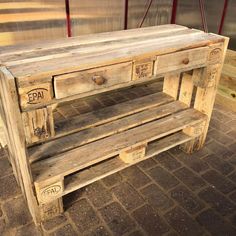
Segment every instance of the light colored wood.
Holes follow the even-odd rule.
[[[39,85],[34,85],[26,87],[20,88],[19,89],[20,103],[22,108],[24,108],[28,107],[32,105],[40,104],[44,104],[47,102],[51,101],[53,97],[52,86],[50,83],[43,83]]]
[[[105,88],[131,81],[132,73],[132,65],[131,61],[126,63],[123,63],[109,66],[101,67],[94,69],[81,71],[63,75],[57,76],[54,77],[54,87],[55,95],[56,99],[61,98],[94,90],[98,91]],[[96,84],[94,76],[100,76],[105,82],[101,84]]]
[[[190,107],[192,97],[193,89],[193,78],[192,78],[194,75],[193,76],[187,73],[183,73],[181,84],[180,92],[179,97],[179,101],[180,101],[184,103],[189,107]]]
[[[132,79],[135,80],[148,78],[152,76],[153,74],[153,72],[154,58],[146,58],[148,59],[139,60],[134,62],[133,69],[133,74]]]
[[[128,163],[132,163],[137,162],[143,159],[145,155],[146,150],[146,146],[148,146],[144,144],[136,147],[134,147],[128,150],[122,151],[121,152],[119,155],[119,157],[123,162]]]
[[[31,111],[22,113],[22,117],[24,122],[24,127],[26,138],[27,143],[29,144],[40,141],[43,141],[55,135],[52,109],[53,108],[49,107],[48,108],[44,108]]]
[[[208,54],[209,48],[207,47],[201,47],[195,49],[187,50],[170,54],[159,56],[157,58],[155,62],[154,69],[154,75],[162,74],[170,72],[172,72],[180,70],[190,70],[194,68],[202,67],[206,65]]]
[[[168,103],[167,104],[151,108],[138,113],[121,118],[99,126],[94,127],[69,135],[53,140],[42,145],[34,146],[29,149],[29,159],[31,163],[41,159],[44,159],[48,157],[53,156],[80,146],[97,140],[114,134],[122,132],[129,129],[140,125],[180,111],[186,109],[186,105],[177,101],[176,102]]]
[[[47,203],[39,205],[40,213],[40,215],[41,221],[45,221],[55,217],[63,213],[63,205],[62,198],[59,198],[49,203]]]
[[[129,163],[129,164],[122,161],[117,157],[114,157],[91,167],[87,169],[80,171],[70,176],[66,177],[65,182],[65,187],[63,195],[65,195],[76,190],[94,182],[109,175],[113,174],[136,163],[140,161]],[[160,153],[192,139],[192,137],[186,135],[181,132],[179,132],[166,137],[148,144],[147,149],[146,155],[142,160],[148,159],[149,158]]]
[[[180,74],[178,73],[170,73],[168,74],[164,77],[163,92],[169,95],[175,99],[176,100],[178,95],[178,91],[180,78]]]
[[[109,137],[97,141],[72,150],[60,155],[52,157],[51,158],[34,163],[32,166],[35,177],[35,182],[41,182],[51,178],[62,177],[79,170],[109,158],[120,153],[121,150],[126,150],[138,145],[140,145],[165,136],[183,129],[190,125],[193,125],[205,119],[205,115],[193,109],[189,109],[156,121],[151,122]]]
[[[30,211],[35,222],[39,222],[40,221],[38,212],[37,201],[32,188],[32,181],[31,170],[29,166],[28,159],[26,151],[25,143],[25,139],[22,120],[21,121],[21,116],[18,104],[17,94],[15,86],[15,81],[12,75],[5,67],[1,67],[0,70],[1,96],[3,101],[3,109],[4,107],[7,123],[7,127],[10,139],[9,138],[10,143],[8,143],[8,148],[10,148],[12,153],[14,156],[16,163],[15,165],[17,170],[18,179],[21,186],[22,191],[24,194],[29,207],[29,211]]]

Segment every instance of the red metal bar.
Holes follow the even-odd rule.
[[[124,30],[127,30],[128,28],[128,10],[129,0],[125,0],[125,4],[124,15]]]
[[[204,0],[199,0],[199,4],[201,16],[202,23],[203,29],[205,32],[208,32],[208,28],[207,23],[205,12]]]
[[[71,24],[70,11],[70,5],[69,0],[65,0],[66,13],[66,17],[67,31],[67,36],[70,37],[72,36]]]
[[[224,8],[223,8],[221,20],[218,32],[218,34],[222,34],[222,32],[223,28],[226,15],[228,7],[228,0],[225,0],[224,3]]]
[[[176,16],[177,12],[178,0],[173,0],[172,9],[171,20],[171,24],[175,24],[176,22]]]

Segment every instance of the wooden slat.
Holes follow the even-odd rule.
[[[115,157],[110,159],[89,168],[67,177],[65,180],[65,189],[62,195],[65,195],[76,190],[107,176],[115,173],[134,164],[127,164],[122,161],[119,158]],[[173,134],[164,138],[160,140],[155,141],[148,145],[146,155],[143,160],[144,160],[158,154],[171,148],[179,145],[187,141],[188,141],[192,138],[180,132],[177,133]]]
[[[34,163],[32,167],[36,182],[40,182],[45,181],[49,178],[64,176],[87,167],[116,155],[122,150],[146,143],[165,136],[183,129],[190,125],[192,125],[200,122],[206,118],[203,114],[193,109],[189,109],[156,121],[154,121],[109,137],[103,139],[86,145],[75,149],[64,154]]]
[[[164,77],[163,92],[169,95],[174,99],[176,100],[178,95],[178,91],[180,78],[180,73],[171,73],[169,74],[168,74]]]
[[[188,74],[189,73],[184,73],[182,77],[180,92],[179,96],[179,100],[184,103],[188,106],[190,106],[192,97],[193,89],[193,80],[192,75]]]
[[[173,102],[165,105],[159,106],[145,110],[139,113],[122,118],[123,119],[116,120],[100,126],[90,128],[89,130],[85,130],[51,141],[41,145],[31,147],[29,150],[30,162],[31,162],[58,154],[80,146],[97,140],[126,130],[137,126],[154,120],[182,110],[186,108],[186,105],[177,101]]]
[[[56,123],[56,136],[59,137],[65,134],[69,133],[74,132],[88,128],[92,126],[98,125],[120,118],[149,108],[163,104],[174,100],[171,97],[165,94],[161,93],[156,93],[150,95],[135,99],[104,108],[97,111],[88,113],[73,117],[64,121]]]

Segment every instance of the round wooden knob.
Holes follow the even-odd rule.
[[[181,62],[186,65],[189,64],[189,60],[190,59],[186,58]]]
[[[97,85],[101,85],[105,83],[106,79],[99,75],[94,75],[92,78],[92,79]]]

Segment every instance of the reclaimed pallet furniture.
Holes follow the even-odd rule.
[[[187,152],[192,152],[201,148],[205,140],[211,115],[218,83],[228,42],[228,38],[176,25],[165,25],[161,26],[98,34],[31,44],[5,47],[0,49],[1,61],[0,76],[1,114],[6,130],[9,152],[9,157],[17,180],[26,198],[31,213],[36,223],[40,222],[61,213],[63,209],[62,200],[63,196],[84,186],[136,163],[178,145]],[[58,121],[54,111],[57,105],[71,103],[76,99],[156,80],[164,77],[163,91],[138,98],[67,119]]]
[[[216,99],[216,103],[222,105],[232,111],[236,112],[236,51],[231,50],[227,50],[226,56],[221,75],[221,77],[218,88],[217,93]]]

